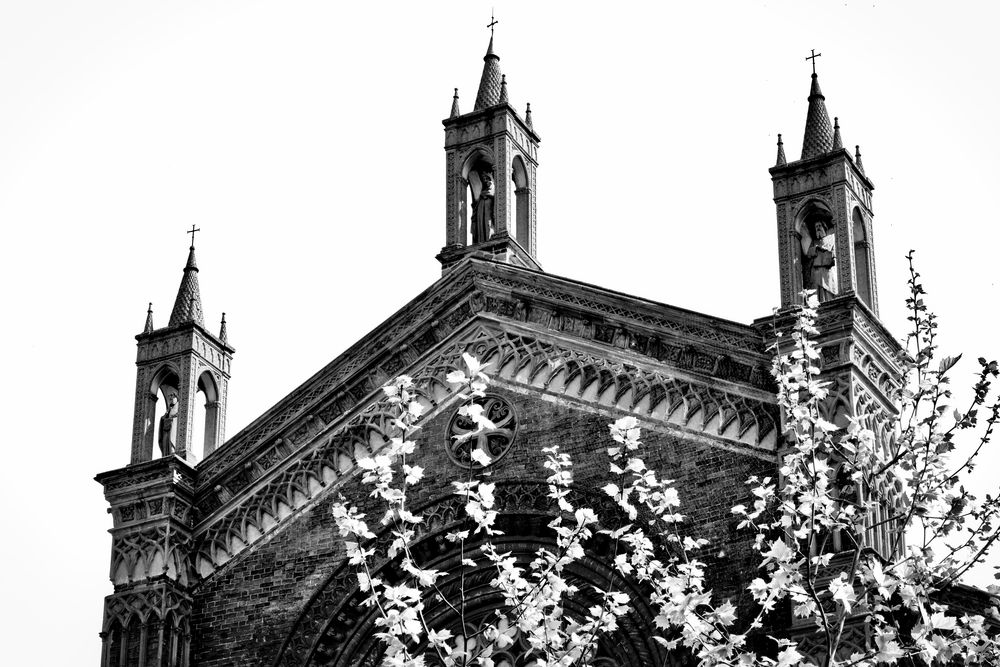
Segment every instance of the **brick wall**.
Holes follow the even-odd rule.
[[[351,478],[342,488],[328,492],[276,531],[233,559],[195,590],[192,664],[204,667],[271,664],[294,628],[296,641],[316,635],[317,626],[296,623],[308,606],[310,623],[318,623],[331,608],[317,608],[337,598],[326,585],[341,563],[343,555],[330,510],[336,493],[342,491],[363,508],[371,502]],[[645,463],[675,481],[692,534],[712,540],[704,555],[713,588],[722,595],[738,595],[754,572],[747,535],[736,534],[736,522],[729,510],[733,504],[749,501],[745,480],[750,474],[774,475],[774,461],[713,446],[702,440],[646,431]],[[495,467],[494,480],[544,480],[542,448],[556,443],[573,458],[576,484],[593,491],[607,482],[608,423],[613,419],[531,396],[496,390],[515,406],[519,422],[517,441],[507,457]],[[426,468],[427,477],[410,504],[415,507],[449,493],[450,483],[462,471],[449,460],[443,444],[453,407],[430,420],[420,432],[418,462]]]

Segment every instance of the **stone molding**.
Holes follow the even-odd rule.
[[[738,386],[669,374],[668,369],[641,368],[624,360],[573,348],[563,342],[542,339],[536,331],[511,331],[506,323],[484,321],[469,325],[410,371],[425,409],[424,421],[433,417],[456,396],[456,387],[444,381],[449,371],[463,367],[462,354],[468,352],[494,365],[496,384],[562,398],[576,404],[632,414],[658,429],[679,430],[682,435],[706,437],[717,444],[767,455],[775,448],[779,423],[777,409],[767,392],[748,389],[741,393]],[[256,480],[241,478],[226,498],[216,498],[213,510],[195,530],[194,571],[205,578],[311,502],[325,490],[351,474],[357,459],[380,449],[388,439],[393,416],[383,411],[378,392],[373,392],[349,413],[330,423],[316,417],[289,439],[297,451]]]
[[[734,368],[742,375],[733,379],[769,389],[768,362],[761,334],[751,327],[601,289],[581,283],[515,267],[470,258],[461,264],[217,450],[198,466],[199,495],[224,483],[222,478],[239,469],[250,472],[262,466],[268,467],[290,435],[317,418],[332,394],[343,395],[338,404],[347,410],[397,373],[479,311],[489,310],[516,319],[531,317],[548,328],[626,347],[668,363],[695,363],[701,373],[726,377]],[[657,350],[658,341],[671,341],[684,344]]]

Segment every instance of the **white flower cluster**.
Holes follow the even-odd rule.
[[[645,589],[655,613],[656,639],[666,650],[692,654],[701,665],[788,667],[807,660],[788,636],[760,640],[765,630],[788,625],[777,613],[787,601],[794,617],[812,620],[823,642],[822,664],[865,667],[887,664],[1000,664],[1000,649],[983,615],[959,613],[943,604],[942,594],[1000,539],[1000,507],[996,498],[976,499],[961,484],[1000,415],[997,404],[990,405],[981,446],[961,463],[952,461],[952,435],[977,425],[977,411],[983,407],[998,365],[984,360],[971,407],[953,412],[947,425],[948,371],[957,360],[948,359],[932,369],[935,321],[923,306],[915,273],[910,283],[917,352],[906,360],[908,385],[900,398],[903,410],[895,425],[876,434],[861,417],[839,427],[822,416],[829,389],[819,378],[815,295],[807,294],[791,338],[773,364],[788,442],[776,477],[749,478],[747,503],[731,508],[760,558],[760,573],[747,586],[755,608],[741,608],[712,594],[700,554],[714,545],[689,533],[676,488],[645,465],[638,419],[627,415],[610,425],[609,482],[601,489],[621,511],[615,516],[599,516],[591,507],[576,507],[571,459],[555,445],[544,449],[554,548],[540,548],[529,563],[498,543],[496,487],[487,470],[470,466],[467,479],[452,484],[461,499],[468,527],[444,535],[458,553],[461,568],[491,568],[493,589],[504,599],[504,609],[473,632],[465,624],[465,599],[450,599],[437,587],[442,572],[420,566],[411,550],[422,518],[407,509],[407,498],[425,471],[407,462],[417,446],[411,438],[423,409],[410,378],[400,377],[384,388],[387,404],[395,410],[398,433],[383,450],[357,463],[371,495],[386,507],[381,522],[390,539],[386,556],[407,576],[394,586],[373,575],[376,535],[357,508],[338,502],[333,513],[368,604],[378,609],[379,636],[386,644],[385,666],[418,666],[432,655],[434,664],[494,666],[495,656],[522,638],[536,667],[584,665],[596,657],[599,638],[615,631],[633,604],[627,590]],[[582,593],[568,574],[598,532],[612,545],[614,574],[605,589],[585,591],[593,603],[582,613],[567,614],[567,603]],[[446,379],[467,391],[461,411],[478,428],[463,438],[494,428],[478,403],[490,382],[484,365],[464,354],[467,372],[453,371]],[[424,613],[430,598],[447,605],[462,621],[457,628],[430,628]],[[861,624],[867,628],[868,648],[847,653],[842,646],[847,628]],[[483,469],[493,461],[477,448],[471,456]],[[874,533],[892,537],[873,548]],[[471,538],[483,543],[477,549],[466,547]]]

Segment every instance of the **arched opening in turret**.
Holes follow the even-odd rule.
[[[531,196],[527,169],[521,156],[515,156],[512,162],[512,177],[515,193],[515,239],[520,246],[530,252],[529,223],[530,218]]]
[[[104,658],[102,667],[119,667],[122,663],[122,656],[124,640],[124,631],[122,626],[116,618],[110,624],[103,635],[104,651]]]
[[[178,375],[170,366],[163,366],[154,375],[147,398],[148,404],[146,412],[150,417],[147,421],[147,449],[152,452],[153,457],[173,455],[177,451],[179,434],[180,396],[179,391],[180,383]],[[153,447],[154,427],[156,448]]]
[[[460,225],[466,229],[459,237],[465,239],[465,245],[481,243],[490,239],[497,232],[496,209],[495,203],[496,191],[494,162],[485,151],[477,150],[466,161],[462,173],[464,195],[460,213]]]
[[[194,402],[194,414],[192,440],[192,449],[199,460],[212,452],[217,444],[217,435],[219,431],[219,393],[217,384],[211,372],[205,371],[199,377],[197,384],[197,391]]]
[[[837,268],[835,227],[831,210],[824,204],[815,200],[807,203],[800,211],[796,219],[796,230],[799,240],[802,288],[815,290],[821,302],[831,299],[838,294]]]
[[[854,257],[856,294],[868,307],[872,308],[873,285],[871,267],[871,249],[866,230],[866,226],[860,209],[855,207],[852,214],[853,224]]]
[[[142,637],[142,622],[137,614],[133,614],[128,621],[125,633],[125,640],[123,661],[123,665],[139,665]]]

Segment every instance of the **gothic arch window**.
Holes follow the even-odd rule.
[[[124,648],[122,655],[121,667],[138,665],[141,654],[142,646],[142,624],[138,615],[133,614],[128,621],[125,632],[125,639]]]
[[[826,204],[813,200],[804,205],[796,218],[795,228],[799,243],[799,265],[801,269],[801,283],[804,289],[815,290],[821,302],[831,299],[838,294],[836,243],[836,230],[832,214]]]
[[[866,230],[864,219],[859,208],[855,207],[852,215],[853,225],[855,272],[855,283],[858,297],[869,307],[873,307],[872,299],[873,287],[871,269],[871,250]]]
[[[493,158],[482,149],[477,149],[465,161],[461,174],[464,195],[460,210],[460,226],[464,231],[460,232],[460,238],[464,238],[467,245],[485,242],[498,231],[497,226],[495,201],[496,195],[495,170]]]
[[[161,665],[160,658],[161,636],[161,631],[162,625],[158,616],[154,613],[150,612],[145,625],[145,660],[143,664],[148,667]]]
[[[171,367],[166,365],[157,370],[152,379],[147,397],[146,447],[153,457],[170,455],[176,451],[178,440],[178,420],[180,408],[180,383],[178,373]]]
[[[105,633],[104,638],[104,658],[103,667],[120,667],[123,657],[124,629],[116,618],[111,623]]]
[[[515,239],[522,247],[530,251],[529,224],[532,192],[529,187],[529,181],[527,169],[522,158],[518,155],[513,158],[511,169],[515,193]]]

